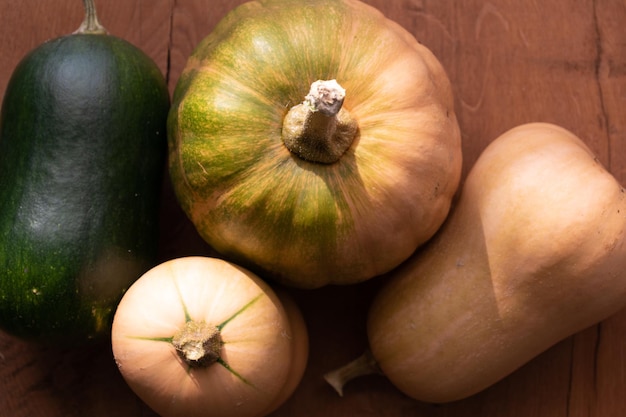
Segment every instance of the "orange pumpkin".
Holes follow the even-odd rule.
[[[369,5],[355,0],[265,0],[248,2],[233,10],[196,48],[176,85],[169,120],[170,173],[178,200],[202,237],[225,258],[289,285],[304,288],[360,282],[393,269],[433,235],[446,217],[461,174],[461,140],[449,81],[438,59],[409,33]]]

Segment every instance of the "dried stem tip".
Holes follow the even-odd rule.
[[[359,377],[369,375],[383,375],[377,363],[370,350],[368,349],[360,356],[347,364],[324,375],[324,379],[335,389],[339,396],[343,396],[343,387],[349,382]]]
[[[334,116],[341,110],[346,93],[344,89],[338,84],[336,80],[318,80],[311,84],[310,90],[304,101],[310,108],[313,111],[318,111],[327,116]]]
[[[83,21],[78,29],[73,34],[109,34],[105,27],[100,23],[98,18],[94,0],[83,0],[84,7],[85,11],[85,16]]]
[[[181,358],[191,367],[199,367],[208,366],[216,362],[220,357],[220,353],[223,345],[218,327],[202,322],[187,321],[185,325],[173,338],[172,343]]]
[[[309,93],[305,97],[303,102],[291,108],[283,120],[282,139],[286,147],[294,154],[306,161],[327,164],[336,163],[350,147],[355,139],[358,129],[357,121],[342,107],[346,93],[336,80],[320,80],[312,83]]]

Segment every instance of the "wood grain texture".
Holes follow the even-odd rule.
[[[621,182],[626,185],[626,3],[622,0],[568,0],[547,2],[536,0],[366,0],[410,31],[440,59],[453,82],[458,116],[463,134],[464,174],[470,168],[482,150],[494,137],[518,124],[533,121],[545,121],[561,124],[581,137]],[[420,404],[403,396],[383,377],[370,376],[347,385],[344,398],[337,397],[320,375],[360,354],[366,344],[364,319],[369,302],[382,281],[377,279],[355,286],[292,292],[302,309],[310,331],[311,355],[305,378],[295,394],[274,416],[286,416],[493,417],[612,417],[626,414],[626,310],[557,344],[499,383],[468,399],[445,405]],[[126,387],[112,360],[109,345],[65,351],[30,345],[0,332],[0,416],[58,417],[88,416],[151,417],[155,414]],[[171,92],[194,46],[213,29],[216,23],[242,0],[96,0],[102,22],[112,34],[126,38],[153,58],[167,77]],[[81,0],[57,0],[53,2],[0,0],[0,95],[4,93],[11,72],[25,53],[45,40],[73,31],[83,18]],[[168,183],[164,182],[161,248],[162,259],[191,254],[212,254],[177,206]]]

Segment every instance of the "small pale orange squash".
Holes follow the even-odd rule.
[[[112,331],[112,346],[114,357],[122,375],[132,390],[148,405],[164,417],[261,417],[276,409],[290,397],[302,378],[308,358],[308,332],[296,303],[285,293],[277,293],[258,277],[245,269],[219,259],[203,257],[186,257],[165,262],[152,269],[135,282],[124,296],[115,314]]]

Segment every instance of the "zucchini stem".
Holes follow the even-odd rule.
[[[283,142],[290,151],[302,159],[312,162],[330,164],[338,161],[345,152],[349,149],[357,135],[358,127],[356,120],[342,107],[345,96],[345,90],[334,80],[318,80],[312,84],[309,92],[302,103],[292,107],[286,115],[283,122],[282,135]]]
[[[324,379],[330,384],[341,397],[343,396],[343,389],[346,384],[356,378],[369,375],[383,375],[377,363],[370,350],[368,348],[363,354],[354,360],[339,368],[329,372],[324,375]]]
[[[98,18],[94,0],[83,0],[84,7],[85,11],[85,17],[83,21],[79,27],[73,34],[108,34],[108,32],[100,22]]]

